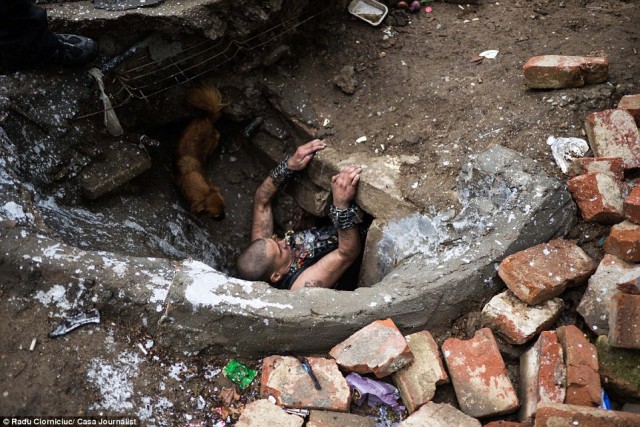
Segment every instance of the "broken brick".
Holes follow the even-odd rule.
[[[517,395],[507,374],[505,365],[492,332],[489,328],[483,328],[476,332],[473,338],[465,341],[454,338],[447,339],[442,346],[444,356],[461,410],[466,414],[475,418],[509,413],[515,411],[519,405]]]
[[[579,87],[583,86],[587,83],[600,83],[606,81],[608,73],[608,58],[600,57],[564,56],[560,55],[544,55],[530,58],[523,66],[524,80],[526,85],[531,88],[538,89],[554,89],[570,87]]]
[[[549,328],[559,316],[563,308],[563,301],[559,298],[554,298],[535,305],[529,305],[514,295],[512,291],[508,290],[493,297],[484,307],[482,311],[482,322],[510,343],[519,345],[525,343],[544,330]]]
[[[569,180],[567,184],[573,198],[577,204],[585,221],[591,222],[614,223],[621,222],[624,218],[622,193],[620,183],[608,174],[592,172],[575,177]]]
[[[425,403],[433,399],[436,390],[436,386],[448,382],[449,380],[441,360],[437,344],[428,331],[422,331],[407,336],[406,340],[414,356],[414,361],[408,366],[393,374],[393,380],[399,391],[403,402],[410,414],[414,412]]]
[[[599,367],[599,371],[603,385],[607,392],[613,399],[623,401],[632,399],[636,401],[640,400],[640,351],[616,348],[609,345],[607,336],[599,336],[595,344],[598,352]]]
[[[640,225],[634,223],[630,221],[625,221],[612,227],[610,233],[604,244],[604,251],[609,254],[613,255],[628,262],[640,263]]]
[[[565,356],[565,360],[567,376],[567,382],[565,403],[574,405],[593,406],[598,407],[601,403],[601,386],[598,365],[597,352],[594,345],[588,342],[582,331],[572,325],[557,328],[556,332]]]
[[[500,264],[498,273],[509,289],[519,298],[531,306],[560,295],[566,288],[583,284],[595,270],[597,265],[588,255],[573,242],[562,239],[555,239],[547,243],[537,245],[506,257]]]
[[[467,415],[450,405],[445,403],[437,404],[433,402],[428,402],[417,411],[405,419],[398,427],[422,427],[426,426],[433,427],[448,427],[453,426],[476,427],[481,427],[480,421]]]
[[[623,203],[623,210],[626,217],[633,222],[640,225],[640,185],[637,185],[630,193]]]
[[[625,165],[625,169],[628,169],[640,167],[640,137],[637,126],[633,117],[630,113],[625,110],[617,109],[611,109],[589,114],[585,122],[585,128],[587,135],[589,144],[593,152],[595,157],[621,157]]]
[[[304,419],[295,415],[289,414],[282,409],[266,399],[260,399],[247,404],[244,409],[235,427],[262,427],[266,425],[282,427],[300,427],[304,424]]]
[[[609,332],[608,318],[609,314],[609,304],[613,297],[620,292],[617,288],[618,284],[625,283],[640,277],[640,265],[628,263],[610,254],[605,254],[596,271],[589,279],[587,288],[578,306],[577,310],[582,316],[591,331],[599,335],[607,335]]]
[[[618,157],[610,157],[600,158],[586,157],[584,158],[578,158],[572,161],[568,170],[568,175],[573,177],[589,173],[593,173],[597,172],[609,174],[618,181],[624,181],[624,163],[622,159]]]
[[[345,379],[340,372],[334,360],[322,358],[311,357],[307,358],[313,372],[321,386],[320,390],[316,389],[310,376],[303,367],[301,361],[294,357],[282,356],[270,356],[263,359],[260,394],[264,397],[271,395],[275,398],[278,405],[290,408],[324,409],[333,411],[348,412],[350,403],[350,389]]]
[[[362,374],[373,373],[378,379],[387,376],[403,368],[411,363],[414,357],[404,337],[389,317],[388,319],[375,321],[361,329],[342,342],[331,349],[329,353],[341,367],[349,371]]]
[[[376,424],[373,418],[361,416],[354,414],[325,411],[312,410],[310,412],[309,419],[305,425],[305,427],[375,427]],[[278,427],[280,426],[274,425],[272,427]]]
[[[636,120],[636,124],[640,126],[640,94],[636,94],[632,95],[626,95],[621,98],[618,104],[617,108],[625,110],[631,114],[634,118]]]
[[[548,403],[544,403],[538,406],[534,427],[550,427],[569,426],[592,427],[601,427],[606,425],[608,427],[636,427],[640,425],[640,414],[635,414],[627,412],[599,409],[582,406],[566,404]]]
[[[640,295],[618,294],[613,297],[610,306],[608,341],[611,346],[630,349],[640,349]]]
[[[547,402],[564,403],[566,391],[566,372],[562,347],[559,343],[555,332],[544,331],[534,346],[520,357],[520,381],[519,396],[522,403],[519,414],[519,419],[524,421],[534,418],[537,406],[541,402]]]

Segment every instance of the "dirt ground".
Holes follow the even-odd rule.
[[[433,12],[408,15],[407,25],[374,27],[347,14],[321,17],[312,34],[299,27],[293,55],[273,69],[312,104],[328,144],[345,153],[362,152],[369,157],[391,155],[418,155],[420,162],[402,166],[401,193],[427,215],[457,205],[455,179],[462,163],[493,144],[504,145],[538,161],[548,173],[565,181],[546,142],[549,136],[584,137],[582,127],[588,113],[614,107],[621,96],[639,92],[640,9],[636,1],[604,0],[526,1],[516,0],[464,5],[433,2]],[[237,399],[232,396],[225,402],[223,390],[233,385],[219,373],[229,358],[169,355],[156,347],[142,329],[120,325],[113,319],[84,327],[62,338],[48,339],[48,332],[69,307],[53,294],[35,296],[5,294],[0,297],[0,333],[4,344],[0,354],[0,415],[70,415],[103,414],[138,416],[145,425],[225,425],[226,414],[231,425],[243,403],[256,397],[258,380]],[[212,178],[220,186],[232,212],[222,224],[194,218],[194,228],[201,227],[215,238],[223,255],[210,261],[224,271],[233,271],[228,262],[247,239],[251,196],[267,170],[243,151],[232,150],[227,139],[211,166]],[[164,214],[158,200],[182,203],[168,176],[171,143],[179,130],[171,125],[148,132],[163,143],[159,148],[149,148],[154,167],[113,195],[84,206],[88,211],[108,213],[115,222],[125,220],[135,208],[151,222]],[[603,54],[610,58],[609,82],[582,88],[548,91],[529,91],[522,82],[522,65],[531,57],[544,54],[578,55]],[[608,229],[579,223],[571,235],[596,259],[602,256],[598,242]],[[333,82],[346,66],[354,66],[357,85],[352,95],[346,94]],[[455,335],[469,337],[477,325],[472,314],[456,323]],[[107,241],[90,243],[96,249],[111,250],[122,242]],[[135,254],[167,256],[157,244]],[[449,387],[442,387],[437,399],[456,403]],[[209,248],[202,245],[173,255],[198,257],[198,252]],[[497,49],[496,59],[481,59],[480,52]],[[159,225],[154,235],[172,234],[167,225]],[[517,382],[517,370],[512,362],[509,369]],[[123,252],[140,251],[140,246],[132,245]],[[379,425],[392,424],[383,415]],[[577,320],[569,312],[563,321]],[[37,339],[33,352],[29,350],[33,338]],[[244,361],[257,368],[260,361]],[[68,241],[83,246],[70,235]],[[366,142],[355,142],[364,135]]]

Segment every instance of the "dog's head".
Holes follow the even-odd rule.
[[[193,202],[191,206],[192,213],[201,214],[205,214],[211,216],[214,220],[219,221],[224,219],[226,215],[225,212],[225,204],[223,198],[216,187],[212,187],[207,193],[205,197]]]

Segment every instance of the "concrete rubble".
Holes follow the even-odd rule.
[[[300,417],[286,413],[283,409],[266,399],[260,399],[246,405],[242,414],[236,424],[237,427],[261,427],[266,425],[270,426],[295,427],[301,427],[305,421]]]

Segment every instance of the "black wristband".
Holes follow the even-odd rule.
[[[356,226],[358,223],[362,222],[359,216],[360,211],[360,207],[354,202],[352,202],[349,207],[344,209],[340,209],[336,207],[332,204],[330,207],[330,216],[335,227],[341,230],[349,229]]]
[[[288,155],[270,172],[270,176],[274,181],[277,187],[280,188],[286,186],[286,185],[294,175],[296,171],[292,170],[288,168],[288,161],[293,155]]]

